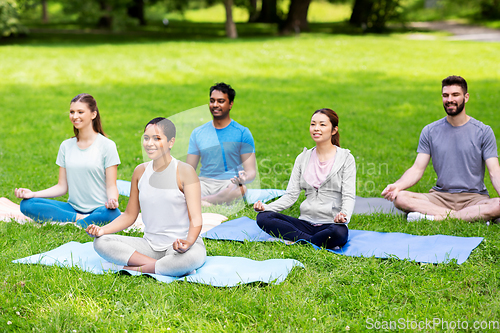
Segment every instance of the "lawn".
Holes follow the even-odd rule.
[[[434,40],[409,40],[406,35],[360,36],[315,33],[289,37],[248,37],[232,41],[205,35],[194,37],[153,33],[136,35],[36,34],[24,39],[0,42],[0,195],[18,203],[12,190],[23,185],[37,191],[57,183],[56,156],[60,142],[73,135],[68,116],[69,100],[80,92],[88,92],[96,97],[106,133],[117,145],[122,163],[117,171],[120,179],[130,180],[134,167],[143,160],[140,139],[144,125],[155,116],[188,118],[208,103],[208,87],[220,80],[231,84],[237,91],[232,117],[252,131],[256,144],[260,187],[284,188],[296,155],[313,144],[308,132],[310,115],[318,108],[329,107],[339,112],[341,146],[350,149],[357,161],[357,195],[376,198],[387,184],[396,180],[414,161],[420,131],[425,125],[444,116],[440,95],[440,79],[455,73],[468,79],[471,97],[466,112],[491,126],[499,139],[500,71],[498,64],[499,44]],[[485,236],[484,240],[464,264],[425,265],[405,260],[344,257],[298,245],[206,241],[208,255],[244,256],[252,259],[293,258],[303,262],[305,269],[295,268],[281,285],[252,284],[226,289],[186,283],[161,284],[150,278],[111,274],[98,276],[73,269],[12,264],[12,260],[48,250],[70,241],[91,241],[85,232],[70,226],[0,223],[1,265],[3,283],[0,288],[0,331],[79,331],[317,331],[368,330],[376,322],[404,320],[406,324],[438,318],[450,322],[467,321],[470,329],[475,321],[500,321],[499,226],[453,220],[408,223],[402,218],[380,214],[353,217],[349,228],[425,235]],[[435,183],[435,174],[430,167],[413,190],[425,192]],[[203,120],[193,117],[192,123],[178,127],[179,145],[190,136],[190,127],[208,120],[208,113]],[[254,211],[248,207],[234,214],[256,217]],[[487,186],[492,196],[498,196],[487,178]],[[287,212],[298,216],[298,203]],[[122,210],[127,198],[120,197]],[[184,153],[180,149],[176,156],[182,159]]]

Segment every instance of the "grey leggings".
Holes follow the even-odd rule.
[[[165,251],[155,251],[144,238],[111,234],[96,238],[93,243],[95,251],[103,258],[108,261],[116,264],[126,266],[130,258],[135,251],[157,260],[155,267],[155,273],[158,274],[172,276],[183,276],[200,267],[204,264],[206,257],[206,250],[202,239],[200,238],[194,243],[188,251],[184,253],[180,253],[176,251],[170,245]]]

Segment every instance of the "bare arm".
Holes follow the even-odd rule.
[[[403,175],[399,180],[392,184],[387,185],[381,194],[386,199],[391,201],[395,200],[399,191],[404,190],[416,184],[421,178],[430,160],[430,155],[422,153],[419,153],[414,163]]]
[[[179,163],[178,168],[178,173],[181,186],[185,196],[190,223],[188,234],[186,240],[178,239],[173,243],[173,249],[178,252],[182,253],[188,251],[191,246],[196,242],[201,231],[203,222],[202,220],[201,207],[201,189],[199,180],[195,170],[189,164]]]
[[[117,165],[109,167],[105,169],[106,184],[107,201],[105,204],[106,208],[113,209],[118,208],[119,203],[118,202],[118,198],[119,194],[116,183],[117,179]]]
[[[490,177],[490,179],[498,195],[500,195],[500,167],[499,163],[498,158],[494,157],[495,158],[490,158],[485,161],[487,166]]]
[[[39,191],[33,192],[31,190],[24,188],[16,188],[15,193],[16,197],[24,199],[37,198],[49,198],[58,197],[66,194],[68,190],[67,178],[66,173],[66,169],[60,166],[59,173],[58,184],[55,185],[47,189]]]
[[[255,179],[256,175],[256,160],[255,153],[247,153],[245,154],[241,154],[240,156],[244,170],[238,173],[238,177],[234,177],[232,180],[233,183],[241,184],[250,183]]]
[[[200,159],[200,155],[188,154],[187,153],[186,162],[186,163],[192,166],[195,171],[197,167]]]
[[[93,225],[88,226],[86,230],[89,235],[93,237],[99,237],[106,234],[111,234],[125,229],[133,224],[137,218],[140,211],[138,183],[141,177],[145,170],[145,164],[141,164],[135,168],[132,178],[130,197],[125,212],[117,218],[108,224],[102,227]]]

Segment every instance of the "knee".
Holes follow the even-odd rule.
[[[108,243],[109,239],[108,235],[103,235],[103,236],[95,238],[93,244],[94,249],[98,254],[103,252],[102,251],[108,246],[106,244]]]
[[[491,212],[489,215],[489,219],[495,219],[499,217],[500,217],[500,198],[494,198],[492,199],[491,199],[489,204],[491,208]]]
[[[97,225],[103,226],[107,224],[115,219],[121,215],[121,213],[119,209],[108,209],[104,206],[101,206],[93,211],[89,216],[89,217],[84,218],[85,222],[81,223],[91,224],[93,223]]]
[[[394,200],[394,204],[396,208],[406,211],[409,207],[410,206],[411,196],[410,196],[408,191],[400,191],[397,195],[396,199]]]
[[[112,221],[121,215],[121,211],[118,208],[114,209],[109,209],[105,208],[109,211],[108,212],[110,219],[110,221]]]
[[[260,228],[263,228],[268,225],[270,219],[274,216],[275,212],[267,211],[263,211],[265,212],[259,212],[256,219],[257,223]]]
[[[206,251],[204,245],[195,244],[186,252],[181,254],[177,253],[169,256],[166,256],[156,261],[155,268],[155,274],[170,276],[185,276],[204,265],[206,258]]]
[[[336,225],[336,227],[333,231],[331,237],[331,242],[327,242],[327,248],[331,249],[337,246],[342,246],[346,244],[348,240],[348,230],[347,226],[343,225]]]
[[[37,200],[36,198],[31,198],[33,199],[23,199],[20,204],[20,209],[23,214],[30,214],[33,210],[33,206],[36,204]]]

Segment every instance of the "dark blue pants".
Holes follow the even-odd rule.
[[[72,222],[76,221],[77,213],[82,214],[90,214],[86,218],[78,220],[77,224],[83,228],[85,228],[91,224],[104,225],[118,217],[121,213],[119,209],[108,209],[104,206],[99,207],[89,213],[83,213],[75,210],[69,203],[42,198],[34,198],[30,199],[25,199],[21,201],[20,208],[23,214],[35,220],[42,221],[51,220],[57,222]]]
[[[314,226],[309,222],[275,212],[266,211],[260,212],[257,216],[257,225],[267,233],[275,237],[280,237],[287,240],[296,241],[302,239],[321,247],[332,249],[338,246],[342,246],[346,244],[348,239],[348,229],[346,225],[342,224],[323,224],[319,226]]]

